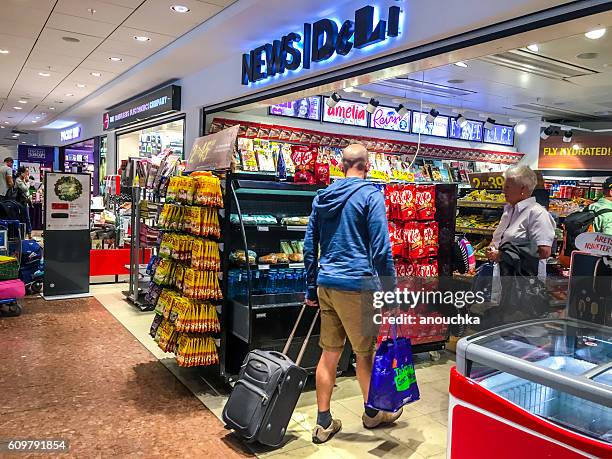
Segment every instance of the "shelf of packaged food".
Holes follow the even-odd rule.
[[[281,269],[298,269],[306,267],[303,262],[296,262],[294,263],[286,263],[266,264],[262,264],[252,265],[254,269],[255,267],[259,270],[266,270],[278,268]]]
[[[244,224],[245,230],[254,230],[260,232],[280,231],[297,232],[306,232],[307,226],[288,225],[276,224],[265,224],[261,225],[253,224]],[[240,230],[240,225],[234,223],[231,227],[235,230]]]
[[[457,226],[455,230],[458,233],[476,234],[481,235],[493,235],[493,234],[495,230],[494,228],[488,229],[490,228],[473,228],[467,227]]]
[[[458,207],[479,208],[504,209],[505,202],[486,201],[476,201],[458,200],[457,203]]]

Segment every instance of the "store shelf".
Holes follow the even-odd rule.
[[[501,209],[505,206],[505,202],[483,201],[476,201],[458,200],[457,203],[458,207],[478,208],[497,209]]]
[[[273,231],[288,232],[294,232],[305,233],[307,226],[286,225],[276,224],[265,225],[248,224],[244,224],[245,230],[254,230],[260,232],[269,232]],[[241,227],[237,224],[233,224],[232,227],[238,231]]]
[[[481,235],[485,235],[492,236],[495,230],[496,229],[492,229],[474,228],[457,226],[455,230],[458,233],[476,234]]]
[[[305,266],[303,262],[298,262],[294,263],[287,263],[265,264],[257,264],[256,266],[258,270],[267,270],[276,268],[281,269],[287,269],[285,268],[293,269],[297,269],[304,268]],[[252,266],[255,267],[255,265]]]

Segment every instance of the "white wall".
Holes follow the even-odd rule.
[[[518,151],[525,154],[520,164],[527,165],[533,169],[537,169],[538,165],[538,160],[540,140],[540,120],[529,120],[524,122],[527,127],[526,131],[521,135],[516,135],[516,144]]]

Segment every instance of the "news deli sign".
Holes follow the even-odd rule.
[[[148,119],[149,118],[181,109],[181,87],[176,85],[172,85],[153,91],[145,95],[129,101],[122,103],[103,114],[103,126],[104,130],[108,130],[117,128]]]
[[[354,20],[347,19],[340,25],[331,19],[321,19],[313,23],[305,23],[302,34],[292,32],[278,40],[260,46],[242,55],[242,84],[246,85],[282,74],[287,70],[310,69],[312,63],[323,62],[330,59],[335,55],[346,56],[354,49],[362,49],[399,35],[399,26],[400,8],[396,6],[389,7],[387,20],[380,19],[377,24],[374,24],[375,9],[371,6],[366,6],[355,11]]]

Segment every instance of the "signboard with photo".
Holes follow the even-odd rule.
[[[324,107],[322,120],[325,122],[364,127],[368,127],[368,114],[366,110],[367,103],[344,100],[339,101],[334,107],[330,107],[324,102],[329,98],[325,96],[323,107]]]
[[[494,124],[492,129],[484,129],[484,142],[494,144],[510,146],[514,146],[514,127],[506,125]]]
[[[72,230],[90,230],[90,206],[91,174],[56,173],[48,172],[45,176],[45,230]]]
[[[376,129],[389,130],[410,133],[410,121],[411,113],[409,110],[402,118],[393,107],[379,105],[370,118],[370,127]]]
[[[319,121],[321,116],[321,96],[313,96],[270,106],[269,111],[270,115],[306,119]]]
[[[449,118],[446,116],[437,116],[433,122],[426,121],[427,113],[413,112],[412,123],[412,133],[417,134],[421,134],[438,137],[448,137],[448,130]]]
[[[467,124],[463,127],[461,127],[455,118],[451,118],[449,126],[449,138],[458,139],[476,142],[483,142],[483,122],[479,121],[468,120]]]

